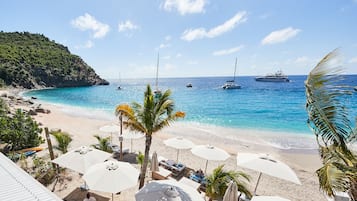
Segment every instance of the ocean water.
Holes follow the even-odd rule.
[[[251,129],[273,131],[279,131],[300,134],[310,134],[311,132],[306,124],[307,116],[305,105],[306,101],[304,83],[306,76],[289,76],[291,82],[287,83],[255,82],[254,77],[246,76],[248,77],[239,77],[235,80],[243,87],[241,89],[233,90],[223,90],[221,87],[229,77],[185,78],[159,78],[159,89],[163,91],[169,88],[172,92],[172,96],[176,105],[176,109],[186,112],[186,117],[181,121],[235,128]],[[118,83],[118,80],[110,80],[111,85],[105,86],[65,88],[38,90],[26,92],[24,96],[35,96],[41,101],[104,112],[109,116],[114,116],[114,110],[116,105],[123,103],[130,103],[134,101],[142,103],[143,98],[143,94],[147,84],[150,84],[154,90],[155,79],[126,79]],[[347,106],[350,109],[351,119],[354,125],[354,119],[357,115],[357,104],[356,93],[344,100]],[[357,85],[357,75],[349,75],[345,77],[344,83],[353,86]],[[192,83],[193,88],[186,88],[186,83]],[[116,90],[120,83],[122,90]]]

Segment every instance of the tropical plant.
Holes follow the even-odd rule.
[[[12,150],[18,150],[31,147],[37,146],[44,141],[39,134],[43,131],[39,126],[37,122],[32,119],[31,116],[24,112],[19,108],[14,114],[8,115],[4,115],[0,117],[0,140],[4,142],[12,145]]]
[[[247,185],[242,179],[249,181],[250,177],[246,174],[242,172],[238,171],[227,171],[223,169],[224,165],[221,165],[214,169],[212,174],[207,176],[206,179],[207,183],[206,186],[206,194],[210,199],[211,200],[222,200],[230,181],[232,181],[236,183],[239,191],[244,194],[248,197],[250,198],[252,195],[248,189],[247,190]]]
[[[7,114],[10,110],[9,111],[9,106],[7,104],[2,97],[1,99],[0,97],[0,116],[3,116]]]
[[[57,146],[54,148],[56,148],[62,152],[62,153],[66,153],[68,150],[69,145],[72,140],[71,136],[67,133],[59,130],[57,131],[51,131],[50,134],[55,137],[55,138],[57,142]]]
[[[51,161],[47,161],[43,158],[34,156],[32,159],[33,164],[32,169],[32,176],[42,184],[46,186],[50,184],[55,180],[56,176],[56,170],[57,169],[53,168]]]
[[[121,115],[126,119],[123,123],[124,126],[132,130],[145,134],[145,143],[144,162],[142,168],[141,168],[139,188],[141,188],[144,184],[145,175],[148,164],[149,154],[150,149],[152,140],[152,135],[167,126],[169,126],[170,122],[174,121],[185,116],[185,113],[181,112],[174,112],[174,101],[170,99],[171,91],[167,89],[161,96],[155,96],[151,89],[150,85],[147,85],[146,92],[145,90],[143,105],[138,104],[140,103],[133,102],[131,105],[125,104],[118,105],[116,108],[116,116]]]
[[[141,165],[139,166],[142,167],[144,160],[144,154],[143,153],[139,151],[139,152],[136,158],[137,163]]]
[[[104,138],[99,136],[99,135],[95,135],[93,136],[97,139],[98,143],[99,144],[90,145],[93,147],[100,150],[110,153],[112,153],[112,150],[110,146],[108,146],[110,142],[110,137],[106,137]]]
[[[355,141],[357,137],[357,132],[351,128],[351,121],[349,117],[348,110],[344,104],[346,99],[352,92],[350,87],[342,85],[343,76],[341,75],[342,67],[336,67],[337,50],[335,50],[325,56],[309,74],[305,82],[307,103],[306,107],[308,114],[308,124],[315,135],[323,165],[321,168],[316,171],[319,179],[320,187],[328,196],[333,196],[338,192],[348,192],[350,196],[353,200],[357,200],[357,159],[356,154],[349,149],[349,145]]]

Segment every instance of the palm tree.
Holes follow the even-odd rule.
[[[206,194],[210,199],[211,200],[213,199],[218,200],[222,200],[230,181],[234,181],[237,185],[238,189],[241,193],[244,193],[249,199],[252,195],[248,189],[246,188],[247,184],[243,181],[241,181],[241,177],[248,181],[250,180],[250,177],[246,174],[242,172],[238,171],[227,171],[223,169],[224,165],[221,165],[212,171],[214,172],[206,178],[207,182],[206,187]]]
[[[320,187],[328,196],[334,196],[336,192],[348,192],[350,196],[353,200],[357,200],[357,160],[356,153],[353,153],[347,146],[357,139],[357,134],[356,130],[352,129],[347,109],[344,104],[345,98],[352,93],[352,88],[341,85],[342,76],[340,75],[342,68],[334,65],[333,61],[336,61],[337,51],[336,49],[323,58],[311,72],[305,82],[307,103],[306,107],[308,114],[308,124],[314,133],[318,144],[320,156],[324,166],[316,171],[319,178]]]
[[[126,119],[122,124],[132,130],[145,134],[145,142],[144,163],[141,169],[139,189],[143,186],[147,167],[148,163],[149,153],[151,145],[152,139],[152,135],[167,126],[169,126],[170,122],[174,121],[185,116],[184,112],[174,112],[174,102],[170,99],[171,91],[167,90],[161,95],[155,97],[149,85],[147,85],[147,88],[144,94],[143,106],[138,103],[134,102],[131,105],[125,104],[118,105],[116,108],[116,115],[122,115]]]
[[[68,150],[69,145],[72,140],[71,136],[68,133],[60,131],[51,131],[50,134],[56,138],[57,144],[56,148],[62,152],[62,153],[66,153]]]
[[[103,138],[98,135],[94,135],[93,137],[97,138],[98,144],[90,145],[94,148],[110,153],[112,153],[112,149],[107,145],[110,143],[110,137],[107,137]]]

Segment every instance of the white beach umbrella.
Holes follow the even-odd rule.
[[[157,180],[146,184],[142,189],[135,194],[136,201],[204,201],[199,192],[195,189],[191,187],[181,183],[174,180]]]
[[[255,193],[262,173],[275,177],[289,181],[301,185],[301,183],[295,172],[287,165],[284,163],[275,159],[267,154],[263,154],[243,153],[238,153],[237,156],[237,165],[246,168],[254,170],[260,172],[254,192],[255,195]]]
[[[83,176],[83,178],[86,182],[89,188],[89,189],[99,191],[112,193],[112,198],[114,193],[119,192],[136,185],[138,181],[139,171],[130,164],[126,162],[112,161],[110,160],[105,162],[99,163],[89,168]]]
[[[227,152],[219,148],[209,145],[197,145],[191,149],[191,152],[195,155],[200,157],[206,159],[206,163],[205,172],[206,173],[208,163],[208,159],[209,160],[223,161],[229,158],[230,156]]]
[[[165,146],[166,145],[174,148],[177,149],[177,158],[176,162],[178,162],[179,150],[182,149],[190,149],[196,145],[191,141],[186,139],[185,139],[181,137],[174,137],[176,138],[171,138],[164,141]]]
[[[144,135],[144,134],[136,132],[126,132],[122,134],[122,137],[125,139],[130,139],[131,141],[131,147],[130,149],[132,153],[133,142],[133,139],[139,139],[145,136]]]
[[[120,126],[113,124],[109,124],[111,125],[106,125],[99,128],[100,131],[110,133],[111,137],[111,143],[112,141],[112,134],[116,132],[119,132],[120,130]]]
[[[288,199],[277,196],[253,196],[251,200],[252,201],[291,201]]]
[[[157,154],[155,151],[152,155],[152,156],[151,162],[150,169],[152,172],[157,171],[159,171],[159,164]]]
[[[84,174],[89,167],[95,164],[102,162],[111,157],[111,154],[97,149],[91,148],[84,146],[80,146],[82,147],[77,148],[66,153],[51,161],[63,167],[64,167],[68,168],[80,173]]]
[[[231,181],[228,186],[224,195],[223,200],[224,201],[237,201],[238,199],[238,188],[236,183],[232,181]]]

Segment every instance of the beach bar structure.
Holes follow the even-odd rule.
[[[51,192],[40,183],[27,173],[19,167],[4,155],[0,152],[0,200],[16,200],[37,201],[41,200],[42,201],[63,201],[58,196]]]

